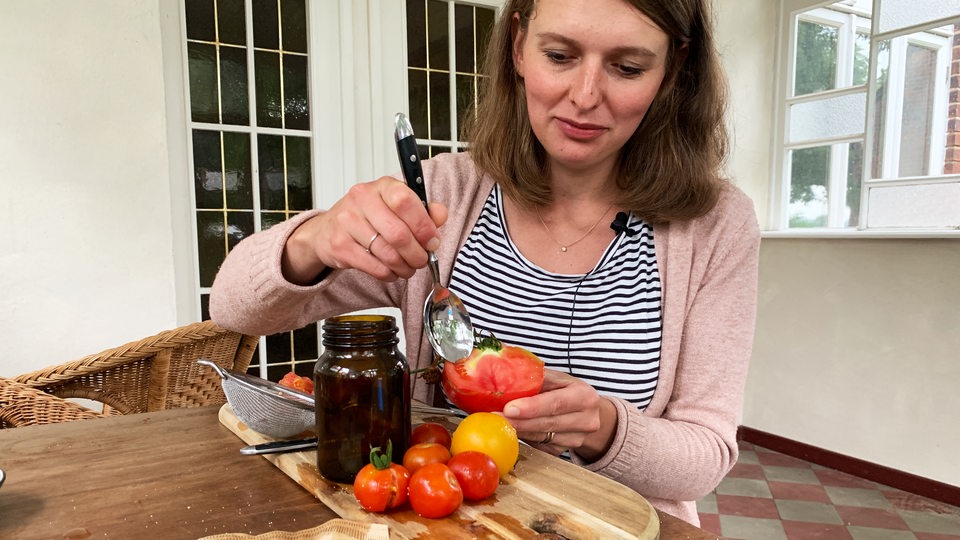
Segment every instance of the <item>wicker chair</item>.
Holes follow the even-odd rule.
[[[0,378],[0,429],[64,422],[68,421],[100,418],[106,415],[9,379]]]
[[[197,359],[206,358],[227,369],[241,372],[246,371],[258,343],[258,337],[245,335],[223,329],[209,321],[202,321],[164,332],[67,363],[16,376],[14,381],[62,398],[83,398],[102,403],[106,414],[128,414],[176,408],[221,404],[227,402],[215,370],[195,364]]]

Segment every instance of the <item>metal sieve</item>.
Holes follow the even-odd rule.
[[[200,359],[196,363],[213,368],[220,375],[223,391],[236,416],[254,431],[273,438],[287,438],[315,428],[315,401],[313,396],[249,374],[229,371],[207,359]]]

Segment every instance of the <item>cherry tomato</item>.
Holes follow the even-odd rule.
[[[379,446],[372,448],[370,454],[370,463],[364,466],[355,477],[354,486],[354,495],[359,504],[369,512],[380,512],[400,506],[407,500],[410,474],[403,466],[391,463],[392,443],[388,443],[386,454],[381,454]]]
[[[489,455],[476,451],[464,451],[451,458],[447,463],[448,468],[454,473],[462,490],[465,499],[475,501],[484,499],[492,495],[496,490],[499,484],[499,470],[496,463]]]
[[[451,443],[451,436],[449,431],[443,425],[433,422],[426,422],[417,426],[411,433],[411,445],[428,442],[437,443],[449,448]]]
[[[451,454],[448,448],[442,445],[435,443],[421,443],[410,446],[403,456],[403,465],[412,475],[419,469],[424,466],[431,463],[445,463],[450,459]]]
[[[453,472],[445,465],[441,463],[432,463],[423,467],[411,476],[409,486],[409,497],[411,506],[418,515],[429,518],[439,518],[447,516],[459,508],[463,500],[463,493]]]
[[[519,456],[519,441],[515,428],[503,417],[497,414],[486,412],[472,413],[461,421],[452,436],[451,453],[455,456],[463,452],[474,450],[484,453],[491,457],[497,465],[500,477],[505,477],[513,468]]]
[[[506,403],[512,400],[537,394],[542,387],[544,375],[544,363],[534,354],[520,347],[504,345],[492,335],[482,337],[477,340],[474,348],[470,355],[453,363],[445,362],[442,371],[441,386],[447,398],[455,405],[468,413],[479,412],[500,412]]]
[[[310,394],[314,394],[314,382],[311,377],[299,376],[292,371],[286,374],[279,382],[281,385]]]

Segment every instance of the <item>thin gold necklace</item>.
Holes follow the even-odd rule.
[[[539,210],[539,206],[534,208],[542,225],[547,234],[560,248],[560,252],[564,253],[568,251],[568,248],[578,243],[583,240],[591,234],[611,209],[613,208],[614,204],[612,204],[608,207],[607,207],[594,224],[582,236],[571,242],[565,244],[558,241],[544,221]]]

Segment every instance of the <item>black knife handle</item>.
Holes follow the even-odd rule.
[[[309,438],[311,439],[291,440],[283,440],[249,446],[240,449],[240,453],[246,455],[255,455],[281,453],[316,449],[317,442],[317,438]]]
[[[423,173],[418,151],[416,138],[411,135],[397,140],[397,151],[403,175],[407,184],[417,195],[426,208],[427,205],[427,199]]]

